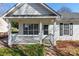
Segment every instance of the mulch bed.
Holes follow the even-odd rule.
[[[58,42],[57,40],[57,45],[55,46],[57,50],[61,56],[79,56],[79,40],[71,41],[73,40],[63,40],[65,41],[60,40]]]

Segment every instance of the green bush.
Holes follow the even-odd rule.
[[[33,45],[16,45],[15,47],[11,48],[0,48],[0,56],[42,56],[43,54],[43,48],[45,47],[39,44],[35,44]]]
[[[12,21],[11,22],[12,27],[17,28],[18,28],[18,22]]]

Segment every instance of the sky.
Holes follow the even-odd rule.
[[[5,4],[0,4],[0,17],[2,15],[9,10],[14,6],[17,4],[11,3],[7,3]]]
[[[67,7],[71,9],[73,13],[74,12],[79,12],[79,3],[52,3],[47,5],[51,6],[50,7],[57,11],[58,10],[62,7]]]
[[[79,14],[79,3],[48,3],[47,5],[56,11],[57,11],[61,8],[63,7],[67,7],[71,9],[73,13],[74,12],[78,12]],[[0,15],[3,14],[17,4],[13,3],[7,3],[5,4],[0,4]]]

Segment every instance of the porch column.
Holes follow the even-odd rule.
[[[54,20],[53,29],[53,45],[56,45],[56,20]]]
[[[42,24],[40,21],[39,28],[39,36],[40,44],[42,44],[43,33]]]
[[[8,23],[8,30],[9,28],[8,33],[8,45],[11,46],[12,42],[11,43],[12,38],[11,33],[11,25],[9,20],[7,18],[6,20]]]
[[[19,23],[19,34],[23,34],[23,24]]]

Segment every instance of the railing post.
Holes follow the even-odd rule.
[[[50,40],[50,44],[52,45],[53,44],[52,41],[53,38],[51,33],[49,34]]]

